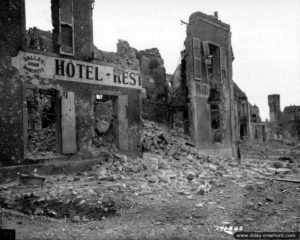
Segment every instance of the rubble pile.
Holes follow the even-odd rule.
[[[144,152],[156,153],[162,156],[170,156],[177,160],[182,160],[190,154],[200,159],[208,157],[200,153],[194,148],[195,144],[191,142],[190,137],[187,136],[178,132],[160,127],[154,122],[149,121],[145,120],[143,123],[143,141],[142,143]]]
[[[1,187],[0,207],[8,209],[13,209],[29,215],[42,215],[57,218],[68,218],[74,221],[78,221],[87,219],[94,220],[102,220],[108,216],[117,214],[118,208],[129,204],[123,199],[119,199],[112,197],[110,193],[97,185],[90,188],[80,186],[74,187],[73,181],[77,183],[80,179],[85,182],[86,185],[89,180],[88,176],[82,178],[78,175],[73,177],[61,176],[49,177],[46,185],[46,189],[41,189],[36,187],[20,186],[16,185],[8,190],[8,188],[4,186]]]
[[[56,92],[51,90],[33,89],[26,89],[26,100],[28,115],[28,151],[33,154],[39,153],[56,152],[56,117],[57,119],[56,110]]]
[[[132,207],[138,203],[137,196],[148,197],[154,200],[161,197],[182,198],[188,200],[201,198],[196,207],[202,207],[207,204],[216,204],[207,197],[210,193],[234,183],[246,189],[253,183],[263,184],[266,177],[274,177],[281,178],[299,174],[298,166],[292,161],[285,158],[275,160],[271,159],[251,158],[246,160],[242,159],[241,164],[230,158],[214,157],[206,155],[197,151],[187,137],[180,133],[163,128],[152,122],[145,121],[143,142],[144,150],[143,157],[131,157],[118,153],[116,149],[108,149],[108,158],[100,164],[94,165],[90,171],[69,175],[50,175],[42,189],[26,186],[19,186],[18,182],[0,185],[0,207],[18,210],[28,214],[43,215],[58,218],[68,218],[74,221],[79,221],[87,219],[100,220],[110,215],[117,214],[120,209]],[[246,152],[247,148],[242,150]]]
[[[100,147],[101,152],[110,152],[115,149],[115,140],[113,130],[113,119],[114,121],[113,112],[113,102],[112,100],[109,100],[105,101],[96,101],[95,104],[95,120],[96,124],[95,129],[95,135],[92,142],[93,146],[94,147],[99,149]],[[106,150],[111,150],[109,151]]]
[[[41,128],[40,130],[32,130],[34,129],[29,130],[28,143],[28,149],[31,153],[36,154],[34,153],[49,152],[56,152],[56,136],[55,138],[56,132],[56,127],[55,123],[54,123],[45,128]]]
[[[272,159],[277,159],[280,157],[292,155],[296,158],[300,155],[300,145],[296,145],[294,146],[280,143],[272,142],[264,143],[253,141],[252,141],[246,140],[248,141],[243,141],[241,144],[241,148],[243,157],[248,158]]]

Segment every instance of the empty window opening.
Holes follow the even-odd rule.
[[[58,115],[57,113],[58,109],[58,95],[56,90],[52,89],[39,89],[26,89],[26,98],[28,118],[28,134],[27,149],[29,153],[36,154],[41,154],[54,153],[58,152],[57,145],[57,139]]]
[[[96,97],[96,102],[98,100],[102,100],[103,96],[104,95],[97,94]]]
[[[73,0],[46,0],[42,1],[38,0],[25,0],[26,29],[25,39],[26,47],[32,49],[39,50],[45,52],[56,52],[68,55],[74,55],[74,28],[73,5]]]
[[[51,0],[42,0],[44,1],[38,0],[25,0],[25,7],[26,25],[26,29],[28,29],[32,27],[36,27],[43,30],[50,31],[53,29],[51,15]]]
[[[214,143],[222,143],[224,137],[223,128],[223,121],[221,107],[221,94],[219,90],[214,88],[211,88],[209,97],[208,102],[210,105],[210,117],[211,123],[210,121],[211,138],[211,142]]]
[[[116,98],[117,97],[108,95],[97,94],[95,95],[94,106],[95,129],[93,141],[93,146],[100,149],[103,152],[109,151],[112,148],[116,148],[116,116],[115,112]]]
[[[251,117],[251,121],[256,123],[257,122],[257,118],[256,114],[252,114]]]
[[[244,124],[240,124],[240,138],[243,139],[246,137],[247,137],[247,125],[243,123]]]
[[[26,43],[26,47],[37,50],[48,51],[53,51],[53,46],[52,33],[53,27],[52,23],[51,4],[51,0],[42,1],[38,0],[26,0],[25,3],[26,28],[26,35],[25,39]]]
[[[206,73],[207,82],[211,84],[213,86],[217,85],[221,83],[221,72],[220,53],[220,49],[219,47],[214,45],[207,42],[203,42],[204,55],[205,59]]]

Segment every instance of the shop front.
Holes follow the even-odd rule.
[[[139,71],[118,68],[114,66],[103,66],[96,62],[86,62],[65,58],[20,51],[17,56],[12,58],[11,62],[21,80],[22,94],[22,100],[23,124],[22,129],[24,159],[31,159],[36,160],[54,158],[78,157],[83,159],[94,157],[101,153],[108,153],[117,149],[122,152],[139,155],[141,151],[140,141],[141,131],[141,83]]]

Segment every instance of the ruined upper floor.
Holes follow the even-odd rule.
[[[26,17],[25,1],[29,0],[17,0],[13,1],[5,0],[0,2],[2,11],[6,16],[1,18],[3,28],[1,33],[8,37],[6,38],[1,38],[0,43],[1,55],[16,55],[19,50],[55,54],[77,59],[91,60],[94,58],[93,53],[93,28],[92,13],[94,4],[94,0],[51,0],[51,13],[52,31],[46,31],[40,30],[34,27],[26,29]]]

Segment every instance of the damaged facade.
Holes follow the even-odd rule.
[[[269,138],[273,140],[285,140],[294,142],[298,142],[300,139],[300,106],[293,105],[285,107],[283,111],[281,111],[280,102],[280,94],[273,94],[268,96],[268,101],[270,113],[270,120],[268,126]]]
[[[119,51],[120,58],[118,62],[108,61],[98,54],[93,44],[93,34],[92,13],[94,1],[76,0],[51,0],[51,5],[53,32],[47,32],[35,28],[25,29],[25,0],[1,1],[2,16],[0,20],[5,38],[1,38],[0,43],[1,60],[0,65],[0,108],[1,112],[0,127],[0,153],[1,165],[12,165],[21,164],[29,160],[34,160],[54,158],[66,158],[83,159],[95,157],[117,147],[120,151],[137,155],[141,153],[141,111],[142,89],[138,61],[121,61],[123,53]]]
[[[185,116],[185,129],[192,137],[198,149],[215,155],[236,156],[237,151],[236,146],[236,133],[234,113],[233,83],[232,78],[232,63],[233,57],[231,43],[231,37],[230,26],[218,20],[217,12],[213,17],[199,12],[191,14],[187,28],[187,36],[185,42],[185,49],[182,53],[182,59],[179,72],[180,72],[179,83],[174,76],[173,95],[170,99],[177,99],[177,103],[170,103],[170,107],[175,114],[179,112]]]
[[[260,142],[267,142],[267,127],[266,123],[261,121],[259,112],[259,108],[255,104],[253,105],[249,102],[246,94],[240,89],[238,85],[234,82],[234,86],[233,87],[234,91],[235,107],[236,113],[235,111],[236,127],[237,139],[242,140],[248,139],[253,140]]]
[[[168,123],[168,107],[167,103],[168,99],[168,88],[166,78],[166,70],[164,66],[164,61],[162,58],[158,49],[154,48],[142,50],[138,50],[130,46],[128,42],[123,40],[119,40],[116,53],[102,51],[95,47],[94,51],[95,57],[101,59],[103,62],[117,64],[118,66],[129,67],[136,70],[139,70],[141,74],[143,98],[142,99],[142,115],[143,119],[154,121],[166,124]]]

